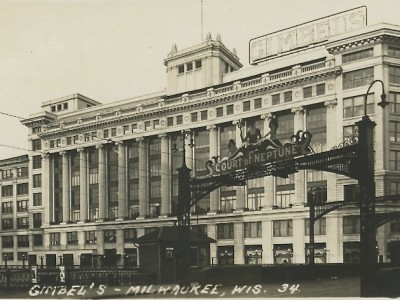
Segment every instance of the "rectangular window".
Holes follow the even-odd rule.
[[[41,174],[36,174],[34,175],[33,176],[33,188],[41,187],[42,183],[42,181],[41,183],[42,179]]]
[[[34,156],[32,157],[33,163],[33,169],[37,169],[41,168],[41,165],[42,159],[40,155],[38,156]]]
[[[400,150],[390,150],[390,155],[389,159],[390,165],[390,170],[393,171],[400,171]]]
[[[346,234],[359,234],[360,232],[360,217],[358,216],[344,216],[343,219],[343,233]]]
[[[84,136],[84,140],[86,141],[90,141],[91,140],[91,136],[90,133],[85,133]]]
[[[244,237],[247,238],[261,238],[262,236],[262,222],[260,221],[256,222],[248,222],[244,223]]]
[[[350,202],[359,201],[360,199],[360,186],[357,184],[352,184],[350,185],[344,185],[343,188],[344,193],[343,197],[345,202]]]
[[[2,239],[2,247],[5,248],[13,248],[14,244],[14,241],[13,236],[3,236]]]
[[[400,232],[400,219],[396,219],[396,220],[390,222],[390,233],[395,234],[399,234]]]
[[[216,116],[218,117],[222,117],[223,115],[223,107],[219,107],[217,108],[216,109]]]
[[[36,140],[32,140],[32,150],[34,151],[41,150],[41,140],[39,139],[34,139]]]
[[[390,194],[393,195],[399,195],[400,193],[400,182],[391,182],[390,185]]]
[[[20,247],[29,247],[29,236],[27,235],[18,235],[17,238],[17,246]]]
[[[98,169],[96,168],[90,168],[89,171],[89,184],[97,184],[98,182]]]
[[[6,186],[2,186],[2,197],[9,197],[13,196],[13,187],[12,185],[8,185]]]
[[[177,116],[176,117],[176,124],[179,125],[183,123],[183,116],[181,115]]]
[[[389,131],[390,141],[393,142],[400,142],[400,122],[392,121],[390,121]]]
[[[343,129],[343,140],[351,140],[355,137],[358,136],[358,127],[355,125],[350,125],[348,126],[344,126]]]
[[[293,101],[292,100],[292,91],[287,91],[289,92],[284,92],[284,101],[285,103]]]
[[[395,93],[389,92],[389,102],[392,104],[388,107],[391,107],[391,113],[394,114],[400,114],[400,93]]]
[[[67,140],[67,145],[71,145],[72,143],[72,137],[67,137],[66,142]]]
[[[27,177],[28,175],[28,167],[19,167],[21,168],[17,168],[17,177]]]
[[[50,148],[52,148],[52,150],[55,146],[55,140],[50,140]]]
[[[104,130],[103,131],[103,138],[109,138],[110,137],[109,130],[110,129],[106,129]]]
[[[195,67],[196,69],[200,69],[202,66],[202,61],[200,60],[196,60],[195,63]]]
[[[12,213],[13,211],[13,209],[12,202],[5,202],[3,203],[2,204],[2,213],[4,214],[8,213]]]
[[[280,102],[280,94],[274,94],[276,95],[272,95],[272,105],[278,105]]]
[[[343,90],[355,88],[368,85],[369,84],[374,80],[374,69],[375,68],[371,67],[370,68],[360,69],[362,70],[357,70],[349,72],[343,74]]]
[[[27,228],[29,227],[29,222],[28,217],[19,217],[21,218],[17,218],[17,227],[18,229]]]
[[[130,133],[130,126],[128,125],[124,125],[123,127],[123,131],[125,135]]]
[[[208,115],[208,111],[206,110],[200,112],[201,118],[202,121],[207,120]]]
[[[184,72],[184,65],[182,65],[184,64],[180,65],[177,67],[178,71],[178,74],[183,74]]]
[[[388,52],[388,56],[399,58],[400,58],[400,48],[390,47],[389,46]]]
[[[111,136],[114,137],[117,135],[117,128],[111,128]]]
[[[273,221],[273,235],[274,237],[278,237],[293,236],[293,224],[292,220],[276,220],[278,221]]]
[[[74,245],[78,244],[78,235],[77,231],[72,231],[74,232],[67,232],[67,244],[70,245]]]
[[[368,48],[370,49],[365,49],[363,50],[350,53],[342,55],[342,63],[347,63],[360,60],[363,59],[368,58],[373,56],[373,48]]]
[[[400,67],[398,66],[389,66],[389,83],[398,84],[400,84]]]
[[[303,98],[308,98],[312,97],[312,87],[310,86],[311,87],[307,87],[303,88]]]
[[[60,245],[60,233],[58,232],[54,232],[56,233],[50,233],[50,245],[56,246]]]
[[[42,234],[33,234],[33,245],[36,246],[43,246],[43,238]]]
[[[314,234],[317,235],[326,235],[326,219],[324,218],[320,218],[322,219],[318,219],[315,223],[314,221]],[[310,221],[311,220],[307,219],[305,221],[305,235],[308,236],[309,236],[310,230]]]
[[[343,118],[347,118],[364,115],[364,96],[354,96],[356,97],[344,98],[343,101]],[[367,97],[367,114],[373,114],[374,112],[374,94],[369,94]]]
[[[234,112],[234,107],[232,103],[231,105],[227,105],[226,107],[227,111],[227,115],[232,115]]]
[[[316,85],[316,92],[317,96],[322,95],[326,94],[325,93],[325,83],[320,84]]]
[[[27,195],[28,193],[28,183],[24,183],[20,184],[17,184],[17,195]]]
[[[74,135],[73,138],[73,142],[74,144],[78,143],[79,136],[78,135]]]
[[[243,104],[243,110],[244,112],[249,111],[250,111],[250,101],[248,100],[249,101],[244,101]]]
[[[68,108],[68,103],[66,102],[64,103],[63,104],[63,110],[69,109]]]
[[[254,99],[254,109],[257,109],[262,108],[262,99],[260,98],[256,98],[258,99]]]
[[[7,219],[2,219],[2,230],[8,230],[13,229],[13,219],[11,218]]]
[[[169,127],[174,125],[173,118],[174,117],[168,117],[167,120],[167,126]]]
[[[191,114],[191,122],[197,122],[198,120],[198,113],[196,112],[192,113]]]
[[[232,223],[227,223],[225,224],[217,224],[217,239],[233,239],[234,237],[234,230],[233,232],[234,224]]]
[[[8,169],[6,170],[2,170],[2,179],[8,179],[13,178],[13,171],[12,169]]]
[[[188,62],[190,63],[186,63],[186,71],[188,72],[193,70],[193,62]]]
[[[42,132],[41,131],[41,127],[33,127],[32,129],[32,133],[35,134]]]
[[[104,230],[104,242],[107,243],[115,243],[116,241],[116,230]]]
[[[137,232],[136,228],[127,228],[129,229],[124,229],[124,242],[127,243],[132,243],[135,238],[137,238]]]
[[[34,213],[33,216],[33,227],[36,228],[40,228],[42,225],[42,214],[40,213]]]
[[[17,201],[17,212],[24,212],[28,211],[28,200],[20,200],[22,201]]]
[[[96,231],[85,231],[85,244],[96,244]]]

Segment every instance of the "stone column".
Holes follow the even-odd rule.
[[[185,147],[185,151],[186,157],[185,155],[186,160],[185,161],[188,168],[192,170],[192,174],[196,173],[195,172],[194,168],[195,168],[193,151],[194,151],[192,147],[190,145],[189,147],[191,136],[190,138],[190,134],[186,134],[184,139]]]
[[[171,212],[171,194],[170,190],[171,178],[171,172],[169,163],[170,151],[169,142],[169,138],[166,133],[158,135],[161,140],[161,216],[168,216]]]
[[[98,175],[98,182],[99,192],[98,190],[99,198],[99,221],[103,221],[105,219],[106,215],[106,171],[105,146],[102,144],[95,146],[98,150],[98,166],[99,164],[98,170],[99,168]]]
[[[298,206],[304,205],[306,201],[306,181],[305,170],[299,170],[298,172],[294,174],[295,182],[295,197],[293,205]],[[294,119],[294,133],[295,133],[299,130],[304,130],[305,126],[305,120],[304,116],[305,112],[303,107],[301,106],[299,107],[292,108],[292,114],[293,112],[295,114]]]
[[[45,187],[49,187],[47,188],[42,188],[42,204],[46,209],[43,210],[43,225],[49,225],[49,224],[52,220],[53,203],[52,202],[53,185],[50,179],[51,177],[52,171],[50,167],[51,166],[50,161],[50,155],[48,154],[42,154],[42,186]]]
[[[136,139],[139,143],[139,219],[144,218],[149,216],[149,212],[148,185],[148,152],[147,141],[143,137]]]
[[[264,220],[266,221],[262,221],[262,251],[263,249],[262,256],[262,263],[265,264],[273,264],[274,262],[273,249],[273,221],[271,220]]]
[[[233,212],[242,212],[245,210],[246,206],[246,202],[247,192],[246,190],[247,186],[237,186],[236,189],[236,210]],[[242,128],[236,127],[236,136],[235,138],[237,147],[239,148],[240,147],[239,142],[241,143],[241,130],[245,130],[245,128]],[[233,121],[233,124],[236,125],[238,121]],[[243,136],[245,136],[245,133],[243,133]]]
[[[218,129],[216,125],[210,125],[206,127],[209,131],[210,157],[211,161],[213,158],[218,156]],[[210,210],[209,214],[216,214],[219,208],[220,193],[220,189],[216,189],[210,193]]]
[[[292,263],[298,264],[300,263],[304,264],[305,262],[305,227],[304,222],[305,222],[303,218],[299,219],[295,218],[294,220],[293,218],[293,259]]]
[[[328,150],[335,146],[338,140],[337,133],[337,124],[336,120],[337,106],[337,100],[336,99],[328,101],[324,102],[326,109],[326,138],[327,136],[326,145],[327,150]],[[327,182],[327,201],[336,201],[337,197],[336,174],[330,172],[326,172],[325,175]]]
[[[76,150],[79,152],[80,156],[80,193],[80,222],[85,222],[88,218],[88,193],[87,195],[88,188],[87,175],[88,171],[87,164],[87,153],[84,148],[80,148]]]
[[[244,258],[244,239],[243,226],[243,222],[237,222],[233,224],[234,228],[234,263],[237,264],[243,264],[245,263]]]
[[[71,220],[70,219],[70,174],[69,155],[64,151],[62,152],[60,152],[60,153],[62,157],[62,193],[63,215],[63,219],[62,223],[66,223]]]
[[[337,213],[333,212],[326,216],[326,239],[327,259],[327,263],[343,263],[343,220],[341,215],[340,217]]]
[[[271,210],[275,202],[275,184],[274,177],[272,176],[265,176],[264,179],[264,199],[262,204],[261,202],[262,210]],[[262,115],[261,114],[261,118],[264,119],[264,135],[268,133],[270,131],[269,124],[269,123],[273,117],[274,116],[270,113]]]
[[[117,143],[118,149],[118,220],[121,220],[127,216],[128,210],[127,199],[126,188],[127,184],[127,180],[128,174],[127,176],[126,153],[126,144],[125,146],[122,141]]]

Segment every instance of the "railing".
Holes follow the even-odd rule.
[[[290,71],[286,71],[270,75],[270,81],[281,79],[283,78],[292,76],[292,70],[288,70]]]

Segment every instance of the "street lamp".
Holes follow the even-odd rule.
[[[58,256],[59,260],[59,265],[62,265],[63,263],[63,255],[60,255]]]
[[[360,121],[356,122],[359,132],[359,136],[358,145],[359,149],[358,153],[357,174],[361,197],[360,206],[360,260],[361,264],[360,289],[360,297],[373,297],[374,276],[374,272],[373,268],[376,262],[375,244],[376,236],[374,221],[375,209],[374,197],[375,199],[374,162],[374,151],[373,130],[377,123],[370,120],[367,114],[367,100],[368,94],[372,86],[377,82],[381,83],[382,89],[381,101],[377,104],[384,109],[388,104],[384,90],[384,83],[380,80],[374,80],[370,84],[364,97],[364,115]]]
[[[27,257],[25,256],[27,255],[22,255],[21,260],[22,258],[23,266],[22,266],[24,270],[25,268],[25,262]]]

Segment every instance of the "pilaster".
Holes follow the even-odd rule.
[[[70,221],[70,168],[69,155],[67,152],[63,151],[59,153],[62,157],[62,193],[63,215],[63,219],[62,223],[66,223]]]
[[[139,143],[139,218],[145,218],[149,216],[148,181],[148,143],[144,137],[136,139]]]
[[[88,172],[87,163],[87,153],[84,148],[78,148],[77,151],[79,152],[80,158],[80,165],[79,163],[80,171],[80,222],[85,222],[88,218],[88,197],[87,193],[88,189],[87,176]]]
[[[211,159],[218,156],[218,129],[216,125],[211,125],[207,126],[207,130],[209,130],[210,150],[210,159]],[[219,208],[220,190],[220,189],[216,189],[210,193],[210,210],[209,214],[216,214]]]
[[[95,147],[98,149],[98,163],[99,165],[98,170],[99,168],[98,178],[99,200],[99,221],[103,221],[105,219],[106,215],[106,171],[105,146],[102,144],[100,144]]]
[[[275,202],[275,196],[276,198],[275,189],[275,180],[273,176],[265,176],[264,179],[264,198],[262,204],[261,202],[262,210],[271,210]],[[266,134],[270,131],[269,124],[273,117],[274,116],[270,113],[262,115],[261,114],[261,118],[264,119],[264,133]]]
[[[171,180],[169,160],[170,155],[169,138],[166,133],[158,135],[161,140],[161,216],[168,216],[171,212],[171,195],[170,188]]]
[[[305,170],[299,170],[298,172],[294,174],[295,180],[295,197],[293,205],[298,206],[303,206],[306,201],[306,181]],[[294,113],[294,133],[295,133],[300,130],[304,130],[305,126],[305,112],[304,108],[302,106],[298,107],[292,108],[292,113]]]
[[[121,220],[126,217],[128,212],[127,197],[126,191],[127,181],[127,174],[126,151],[126,145],[124,145],[122,141],[117,143],[118,149],[118,219]]]
[[[235,212],[242,212],[245,210],[246,206],[246,190],[247,186],[237,186],[236,189],[236,208]],[[236,135],[235,140],[237,141],[241,141],[241,128],[240,128],[237,126],[236,127]],[[237,124],[238,121],[235,121],[232,123],[237,125]]]
[[[50,166],[51,166],[50,161],[50,155],[48,154],[42,154],[42,186],[46,187],[47,186],[49,188],[42,189],[42,204],[46,209],[43,210],[43,224],[44,226],[48,226],[52,220],[52,210],[53,212],[52,197],[49,195],[52,193],[53,189],[52,185],[50,181],[51,175],[49,174],[52,174]]]
[[[337,100],[335,99],[333,100],[327,101],[326,100],[324,104],[326,108],[326,134],[327,138],[326,140],[327,150],[332,149],[332,147],[336,146],[336,141],[338,140],[337,129],[336,119],[337,109]],[[336,186],[337,178],[336,174],[330,172],[326,172],[325,174],[327,182],[327,201],[336,201],[337,197],[337,188]]]

